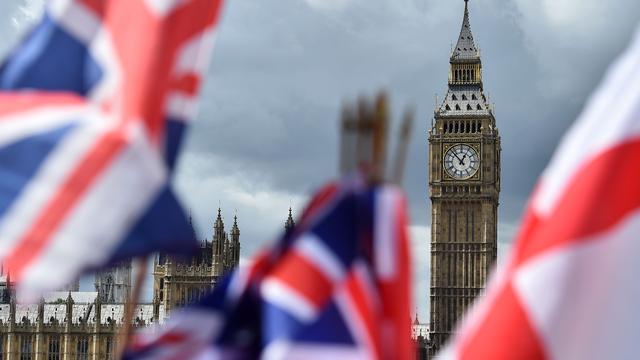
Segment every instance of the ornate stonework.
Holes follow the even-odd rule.
[[[24,359],[39,360],[109,360],[115,358],[117,336],[124,323],[124,301],[122,296],[115,296],[114,287],[101,285],[116,284],[130,285],[130,265],[125,264],[113,269],[104,271],[96,276],[96,292],[67,291],[50,293],[37,304],[16,304],[9,277],[0,274],[0,360],[20,360]],[[225,233],[221,214],[219,210],[212,240],[201,243],[200,251],[191,259],[179,261],[163,255],[158,256],[154,264],[154,300],[152,304],[140,304],[135,308],[133,323],[134,329],[157,323],[163,323],[175,308],[195,301],[215,286],[219,277],[238,266],[240,255],[240,232],[236,217],[229,233]],[[104,281],[116,270],[121,270],[121,281]],[[108,298],[109,304],[102,300]]]
[[[221,277],[239,265],[240,245],[240,233],[236,216],[231,230],[227,235],[224,229],[224,222],[219,208],[213,231],[213,237],[211,241],[206,240],[202,243],[198,254],[187,261],[183,261],[160,254],[156,259],[154,266],[154,302],[158,305],[162,305],[168,313],[173,309],[196,301],[213,288]]]
[[[434,354],[448,338],[468,306],[483,292],[488,274],[497,257],[497,215],[500,187],[500,138],[492,108],[483,93],[482,64],[479,50],[475,44],[470,25],[468,5],[465,0],[465,9],[461,33],[450,59],[449,88],[443,103],[436,109],[433,125],[429,133],[429,186],[432,211],[430,305],[430,353]]]

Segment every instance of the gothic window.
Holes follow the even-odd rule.
[[[113,357],[114,352],[113,345],[113,339],[111,336],[107,336],[105,342],[105,359],[108,360],[114,360],[114,355]]]
[[[472,110],[472,109],[471,105],[468,104],[467,106],[467,110]]]
[[[462,100],[467,100],[467,98],[465,94],[462,95]]]
[[[455,94],[452,95],[452,100],[457,101],[458,100]]]
[[[448,105],[446,105],[446,110],[449,111],[451,110],[451,107]]]
[[[48,348],[48,352],[47,359],[50,360],[60,360],[60,339],[57,335],[53,335],[49,337]]]
[[[88,360],[88,352],[89,344],[88,337],[86,336],[81,336],[80,338],[79,336],[76,346],[76,360]]]
[[[455,109],[459,111],[460,110],[462,109],[460,107],[457,103]]]
[[[477,110],[482,110],[482,108],[480,104],[477,105]]]
[[[164,287],[164,280],[162,277],[159,282],[159,287],[161,291]]]
[[[475,94],[472,94],[472,100],[477,100],[477,98]]]
[[[20,360],[32,360],[34,356],[33,351],[33,340],[31,335],[24,335],[20,336]]]

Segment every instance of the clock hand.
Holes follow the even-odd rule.
[[[454,151],[453,154],[456,158],[457,158],[460,163],[460,165],[463,165],[463,160],[460,159]]]

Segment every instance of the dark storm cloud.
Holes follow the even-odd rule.
[[[312,6],[316,1],[287,0],[254,2],[237,0],[228,3],[206,89],[200,119],[194,126],[183,163],[188,163],[191,153],[214,154],[226,160],[202,176],[234,173],[237,177],[252,176],[272,190],[304,195],[336,172],[336,121],[342,100],[383,88],[389,89],[396,112],[409,103],[417,107],[417,125],[412,144],[406,182],[414,224],[428,225],[428,200],[426,184],[427,132],[431,120],[435,95],[445,92],[449,51],[459,32],[463,1],[329,1],[323,6]],[[624,45],[637,18],[632,11],[614,13],[620,9],[639,8],[631,1],[608,2],[612,17],[592,26],[578,17],[594,5],[593,1],[559,1],[560,5],[542,2],[487,0],[471,2],[472,28],[483,54],[486,91],[496,106],[497,117],[503,140],[503,186],[500,220],[511,223],[518,221],[525,200],[563,132],[575,118],[592,87],[597,83],[605,67]],[[572,7],[575,14],[560,13]]]

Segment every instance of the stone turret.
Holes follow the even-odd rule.
[[[221,213],[221,209],[219,208],[216,220],[214,226],[214,231],[212,244],[213,256],[213,267],[212,271],[214,276],[221,276],[224,272],[224,258],[225,250],[226,234],[224,230],[224,223],[222,219]]]
[[[74,301],[72,297],[71,292],[69,292],[66,301],[66,310],[65,319],[66,323],[65,324],[67,328],[67,332],[69,332],[71,327],[73,323],[73,309]]]
[[[292,208],[290,206],[289,209],[288,217],[285,223],[285,232],[288,232],[292,230],[295,226],[295,222],[293,218],[292,212]]]
[[[237,266],[238,266],[240,257],[240,231],[237,222],[237,216],[234,216],[234,222],[232,228],[230,232],[230,249],[228,254],[227,265],[227,271],[231,270]]]

